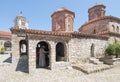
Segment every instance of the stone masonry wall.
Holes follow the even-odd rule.
[[[112,44],[116,41],[120,43],[120,37],[118,36],[111,36],[108,41],[109,44]]]
[[[12,34],[12,61],[13,63],[17,63],[19,61],[20,55],[20,50],[19,43],[21,40],[25,40],[25,37],[20,37],[16,34]]]
[[[43,41],[47,43],[49,48],[49,54],[50,56],[49,57],[50,69],[58,69],[59,67],[57,62],[56,64],[56,46],[58,42],[61,42],[65,44],[66,47],[67,45],[67,41],[68,43],[67,38],[63,37],[63,38],[58,37],[60,36],[54,36],[40,35],[29,35],[28,46],[29,50],[28,48],[29,60],[29,70],[30,72],[35,70],[36,68],[36,47],[38,43]],[[68,53],[64,53],[66,54],[65,57],[68,57]]]
[[[88,58],[92,57],[91,56],[91,46],[93,43],[95,47],[94,48],[94,55],[96,58],[100,58],[100,57],[104,56],[104,51],[107,45],[108,45],[107,40],[100,39],[88,38],[84,38],[86,37],[82,38],[74,38],[70,40],[69,45],[69,53],[70,59],[69,59],[71,63],[75,64],[88,62]]]
[[[116,20],[113,19],[111,23],[110,21],[108,27],[109,27],[109,31],[113,32],[118,33],[120,34],[120,21]]]

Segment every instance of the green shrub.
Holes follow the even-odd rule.
[[[117,58],[119,54],[120,56],[120,44],[118,43],[114,43],[112,44],[111,44],[106,48],[105,53],[110,56],[111,55],[115,55]]]
[[[118,43],[116,43],[115,46],[115,51],[116,53],[115,54],[117,59],[118,55],[120,55],[120,44]]]
[[[105,53],[106,54],[110,56],[110,55],[114,55],[115,53],[115,49],[113,45],[111,44],[106,48]]]
[[[3,55],[5,52],[5,47],[3,45],[0,49],[0,51]]]

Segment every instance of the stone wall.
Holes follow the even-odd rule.
[[[108,41],[109,44],[112,44],[116,41],[120,43],[120,36],[111,35],[111,36]]]
[[[26,38],[26,33],[24,32],[25,33],[18,31],[12,31],[12,64],[13,64],[15,68],[14,68],[16,71],[29,72],[28,63],[28,54],[24,55],[27,57],[20,56],[20,41],[23,40],[27,41]]]
[[[19,64],[20,56],[20,51],[19,42],[22,40],[26,40],[28,44],[28,68],[29,72],[33,72],[31,71],[36,70],[36,48],[38,43],[43,41],[47,43],[49,48],[49,61],[50,69],[57,69],[66,68],[72,64],[76,64],[88,62],[88,60],[91,56],[91,47],[93,43],[94,45],[94,57],[99,58],[103,56],[104,56],[104,51],[106,47],[108,44],[108,39],[98,37],[78,36],[80,37],[59,36],[52,35],[48,35],[40,34],[42,35],[34,34],[30,33],[25,36],[23,35],[26,35],[20,32],[16,33],[17,34],[13,33],[12,36],[12,48],[13,62],[17,64],[18,62]],[[56,61],[56,46],[60,41],[64,46],[65,61]]]
[[[20,57],[20,48],[19,44],[21,40],[26,40],[26,39],[25,35],[23,38],[23,36],[19,36],[16,34],[12,34],[12,59],[13,61],[11,62],[16,63],[16,61],[18,61]]]
[[[43,41],[47,43],[49,48],[49,56],[50,54],[49,59],[50,69],[58,69],[60,65],[61,66],[62,66],[60,63],[59,66],[57,62],[56,61],[56,46],[58,42],[62,42],[64,45],[66,50],[67,49],[68,51],[68,43],[67,43],[69,39],[68,37],[63,37],[55,36],[41,35],[37,35],[32,34],[28,35],[28,47],[29,49],[28,50],[29,54],[28,52],[29,56],[29,71],[35,70],[36,68],[36,47],[39,42],[43,42]],[[66,62],[68,62],[68,52],[66,51],[65,50],[66,54],[65,52]],[[65,66],[67,65],[66,63]]]
[[[111,32],[120,33],[120,22],[114,20],[111,22],[109,22],[109,28]]]
[[[91,56],[91,45],[94,44],[94,56],[97,58],[103,57],[104,55],[104,51],[106,47],[108,44],[107,40],[103,39],[95,38],[97,39],[93,38],[81,37],[77,38],[74,38],[70,40],[69,45],[69,54],[70,58],[69,56],[69,61],[73,63],[74,64],[83,63],[88,62],[88,60]]]

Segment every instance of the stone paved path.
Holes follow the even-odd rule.
[[[7,65],[11,64],[12,60],[10,59],[12,59],[10,55],[11,54],[0,54],[0,66]]]
[[[96,73],[93,73],[88,75],[78,70],[73,69],[65,70],[51,70],[53,71],[46,69],[37,69],[34,73],[30,74],[25,73],[18,71],[16,72],[14,68],[15,68],[14,65],[10,64],[11,65],[0,66],[0,82],[120,82],[120,66],[114,68],[108,69],[108,70]]]
[[[90,74],[88,75],[85,74],[80,71],[74,69],[66,70],[53,70],[53,71],[45,69],[37,69],[33,74],[29,74],[17,71],[19,72],[17,72],[12,68],[15,68],[11,65],[9,66],[4,66],[0,67],[0,82],[120,82],[120,66],[118,67],[113,68],[102,72]]]

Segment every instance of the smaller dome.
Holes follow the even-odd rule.
[[[23,16],[21,12],[20,15],[16,16],[16,18],[14,20],[14,26],[15,28],[28,29],[28,22],[26,18],[26,17]]]

